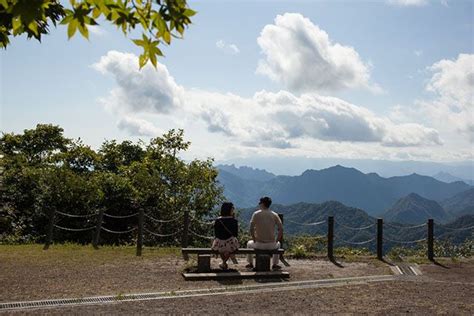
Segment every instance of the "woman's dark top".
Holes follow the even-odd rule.
[[[231,217],[218,217],[220,218],[216,219],[214,225],[215,237],[219,239],[224,240],[228,239],[233,236],[236,237],[238,236],[238,222],[235,218]]]

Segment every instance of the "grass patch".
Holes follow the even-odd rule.
[[[39,244],[5,245],[0,245],[0,252],[2,260],[8,261],[13,260],[43,262],[57,260],[61,262],[71,262],[75,263],[80,262],[103,263],[111,261],[138,261],[144,258],[156,258],[170,256],[178,256],[181,249],[173,247],[153,248],[145,247],[142,252],[142,257],[136,257],[136,247],[130,246],[103,246],[96,250],[90,245],[82,245],[70,243],[64,244],[52,244],[48,250],[43,250],[43,245]]]

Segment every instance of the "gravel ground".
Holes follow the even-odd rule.
[[[56,298],[82,297],[104,295],[116,295],[130,293],[173,291],[197,288],[211,288],[239,284],[254,284],[255,280],[203,281],[184,281],[181,273],[186,266],[193,263],[187,263],[176,254],[148,255],[138,258],[133,255],[118,255],[110,258],[99,253],[85,254],[80,252],[65,259],[61,253],[35,252],[33,257],[29,255],[9,255],[0,257],[0,302]],[[343,268],[338,267],[326,260],[289,260],[291,267],[283,269],[290,272],[290,281],[371,275],[390,274],[388,267],[375,260],[369,260],[362,262],[345,263]],[[241,271],[246,271],[245,266],[246,262],[244,256],[239,258],[239,265],[230,265],[231,268],[236,268]],[[219,262],[217,259],[212,259],[212,266],[217,267]]]
[[[443,266],[431,264],[420,265],[423,277],[406,277],[393,281],[311,289],[289,290],[261,293],[236,293],[232,294],[145,301],[123,302],[109,304],[30,310],[11,314],[53,314],[57,315],[72,314],[207,314],[211,315],[224,314],[305,314],[330,313],[398,314],[405,313],[430,314],[472,314],[474,310],[474,260],[454,263],[450,262]],[[147,292],[174,291],[187,289],[223,287],[236,284],[256,284],[254,280],[220,282],[214,281],[185,281],[180,274],[187,264],[175,254],[145,253],[143,258],[134,257],[132,252],[123,253],[117,250],[98,252],[91,252],[81,249],[53,252],[0,252],[0,301],[27,300],[52,298],[77,297]],[[343,267],[338,267],[325,260],[290,260],[291,267],[285,269],[291,273],[290,281],[371,275],[390,274],[388,265],[369,259],[362,259],[358,262],[342,262]],[[243,270],[244,258],[240,258],[238,269]],[[217,266],[218,261],[214,260],[212,265]]]

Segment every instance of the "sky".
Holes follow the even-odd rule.
[[[174,40],[171,46],[162,48],[166,56],[160,59],[157,69],[147,65],[139,72],[137,58],[141,51],[115,29],[104,23],[92,30],[89,41],[77,36],[68,41],[64,27],[53,28],[41,43],[21,37],[12,38],[10,47],[0,52],[1,131],[19,133],[40,123],[53,123],[64,128],[66,136],[80,139],[97,149],[105,139],[147,140],[160,135],[172,128],[182,128],[193,146],[183,156],[187,159],[212,157],[219,161],[229,162],[265,158],[270,165],[273,157],[280,159],[373,159],[395,161],[458,162],[473,162],[474,124],[474,25],[474,1],[452,0],[306,1],[242,1],[189,1],[190,7],[198,12],[183,38]]]

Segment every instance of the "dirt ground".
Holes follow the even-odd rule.
[[[236,293],[232,294],[144,301],[120,302],[111,304],[41,309],[18,312],[13,314],[151,314],[292,314],[347,313],[391,314],[409,313],[426,314],[430,313],[471,314],[474,310],[474,260],[459,262],[443,262],[445,266],[430,264],[420,265],[423,276],[384,282],[312,289],[290,290],[262,293]],[[175,253],[145,253],[142,258],[135,258],[132,251],[124,253],[116,250],[100,253],[81,250],[67,251],[69,258],[61,251],[44,252],[32,251],[25,252],[5,251],[0,246],[0,302],[25,300],[123,294],[223,287],[236,284],[255,284],[254,280],[220,282],[214,281],[184,281],[180,273],[188,265]],[[363,259],[358,262],[341,262],[344,267],[338,267],[324,259],[311,260],[290,260],[291,267],[285,268],[291,275],[289,281],[323,279],[356,276],[390,274],[389,266],[376,260]],[[245,260],[239,257],[239,270],[244,270]],[[217,266],[218,261],[214,261],[212,265]]]
[[[135,257],[133,251],[124,253],[117,249],[115,256],[112,250],[107,250],[95,252],[87,250],[74,248],[69,251],[66,258],[63,251],[57,251],[53,250],[43,251],[39,248],[29,252],[2,253],[0,249],[0,302],[57,298],[82,297],[104,295],[114,295],[145,292],[175,291],[196,288],[211,288],[229,285],[254,283],[254,280],[224,281],[184,281],[181,273],[187,266],[195,264],[195,260],[185,262],[178,253],[155,253],[145,252],[142,257]],[[364,260],[367,262],[346,262],[343,269],[326,260],[290,260],[291,267],[283,269],[290,272],[290,281],[332,278],[351,276],[390,274],[389,268],[375,260]],[[239,265],[230,264],[230,268],[245,271],[246,262],[245,257],[238,257]],[[218,259],[212,259],[212,266],[217,268],[219,263]]]

